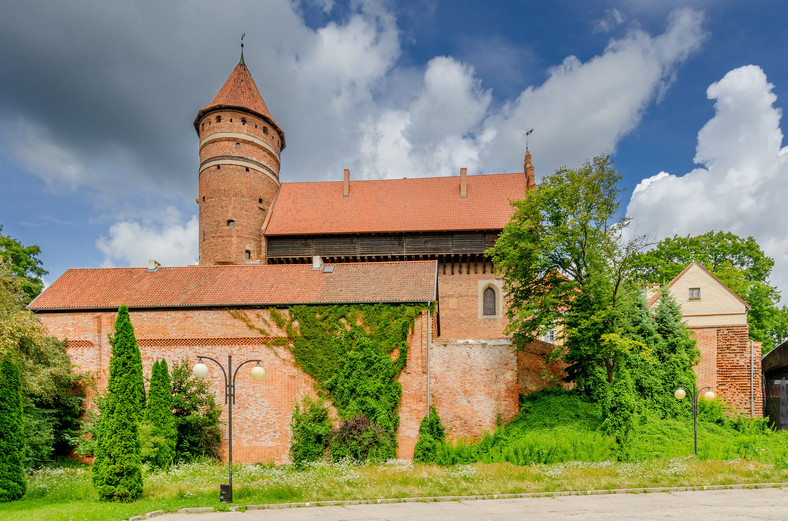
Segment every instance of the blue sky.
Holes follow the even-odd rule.
[[[281,170],[282,181],[339,180],[347,167],[353,178],[454,175],[465,165],[471,174],[521,171],[525,128],[535,128],[529,142],[538,178],[563,165],[574,167],[598,153],[613,154],[627,191],[621,208],[633,217],[633,229],[654,239],[722,229],[756,238],[777,263],[772,279],[786,293],[788,286],[788,219],[782,210],[788,191],[786,155],[782,153],[781,110],[788,96],[788,40],[784,35],[788,3],[771,1],[614,1],[488,2],[279,0],[213,2],[95,1],[47,2],[33,0],[4,6],[0,27],[0,110],[0,223],[5,234],[40,247],[50,283],[69,267],[144,265],[149,257],[169,266],[196,261],[197,138],[191,123],[197,111],[213,97],[238,61],[240,33],[247,33],[245,59],[270,110],[288,137]]]

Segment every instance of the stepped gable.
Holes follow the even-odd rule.
[[[268,236],[412,232],[474,230],[500,230],[505,226],[514,210],[509,202],[524,198],[526,190],[526,176],[521,172],[508,174],[468,175],[467,180],[467,197],[461,197],[461,181],[457,176],[447,177],[358,181],[350,181],[348,197],[343,196],[343,181],[283,183],[264,232]]]
[[[69,269],[28,306],[38,313],[50,311],[116,309],[124,303],[131,309],[152,308],[190,308],[304,304],[432,302],[437,299],[437,261],[345,263],[313,270],[311,264],[275,265],[227,265],[172,267],[161,267],[155,270],[143,268],[95,268]]]
[[[268,121],[279,132],[282,143],[282,149],[285,149],[284,133],[271,115],[251,75],[242,58],[212,101],[199,110],[193,124],[195,128],[199,132],[198,126],[201,119],[205,114],[215,110],[233,108],[253,113]]]

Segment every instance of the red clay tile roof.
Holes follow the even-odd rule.
[[[216,109],[227,108],[237,108],[249,111],[269,121],[277,130],[282,138],[282,148],[284,148],[284,139],[282,130],[272,117],[247,67],[243,63],[239,63],[232,72],[213,100],[199,111],[194,121],[195,129],[198,129],[199,121],[206,113]]]
[[[385,180],[350,181],[349,197],[343,197],[343,182],[283,183],[273,208],[264,235],[297,235],[478,230],[498,230],[504,227],[514,210],[509,201],[524,198],[527,180],[522,172],[511,174],[471,175],[467,176],[467,198],[460,198],[460,177],[443,177]]]
[[[312,270],[312,264],[276,265],[227,265],[172,267],[161,267],[155,271],[149,271],[145,268],[105,268],[69,269],[28,306],[32,311],[46,311],[90,309],[116,309],[122,304],[135,308],[228,307],[265,305],[398,302],[428,302],[436,299],[437,266],[435,261],[412,261],[408,262],[346,263],[333,265],[333,273]]]

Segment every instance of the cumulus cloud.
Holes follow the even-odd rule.
[[[785,233],[788,222],[783,209],[788,193],[788,147],[782,148],[783,134],[780,127],[781,110],[774,106],[776,98],[764,72],[759,66],[749,65],[731,71],[707,89],[707,97],[714,102],[715,114],[699,132],[695,161],[702,166],[680,176],[662,172],[641,182],[633,192],[627,210],[638,233],[647,233],[655,240],[674,235],[696,235],[712,230],[730,231],[739,235],[755,237],[766,253],[775,259],[774,280],[780,288],[788,288],[788,238]]]
[[[162,215],[141,221],[125,220],[112,225],[107,236],[98,238],[95,246],[105,255],[104,266],[122,265],[137,266],[146,266],[149,259],[154,259],[166,266],[179,266],[197,263],[198,235],[198,216],[193,216],[184,223],[180,212],[170,206]]]

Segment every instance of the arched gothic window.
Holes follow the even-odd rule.
[[[483,315],[488,316],[492,316],[496,315],[496,295],[495,290],[491,287],[489,287],[484,290],[483,295]]]

